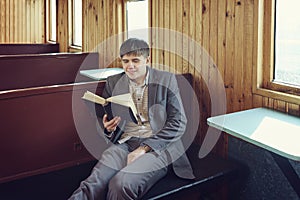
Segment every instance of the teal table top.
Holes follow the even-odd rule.
[[[110,76],[121,73],[124,71],[122,68],[105,68],[101,69],[97,69],[85,70],[81,70],[80,73],[81,74],[90,78],[94,80],[104,80],[109,76]]]
[[[208,118],[207,121],[208,125],[214,127],[223,131],[233,136],[268,150],[285,157],[293,160],[300,161],[300,118],[295,116],[288,115],[288,114],[273,110],[265,108],[256,108],[252,109]]]

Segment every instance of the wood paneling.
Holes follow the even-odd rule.
[[[44,20],[45,16],[44,7],[44,0],[0,0],[0,43],[43,43],[45,40],[45,31]]]
[[[254,105],[253,107],[265,107],[283,112],[289,113],[289,114],[297,116],[300,116],[300,105],[272,98],[268,97],[260,96],[262,95],[255,95],[257,94],[253,95]]]
[[[69,34],[68,15],[68,5],[69,1],[67,0],[57,0],[57,41],[59,43],[60,47],[60,52],[68,52],[69,44]]]
[[[118,56],[118,51],[114,50],[118,49],[121,43],[124,39],[125,22],[124,18],[125,14],[124,1],[122,0],[83,0],[83,51],[98,51],[100,55],[100,68],[111,66],[118,66],[119,64],[117,60]]]
[[[211,107],[210,100],[210,96],[206,87],[218,81],[216,75],[215,68],[216,66],[224,81],[224,85],[226,93],[227,107],[227,112],[231,112],[245,109],[253,107],[252,88],[253,51],[255,51],[253,44],[254,27],[257,23],[254,20],[253,14],[256,8],[253,0],[226,0],[222,1],[212,0],[183,0],[171,1],[166,5],[166,1],[155,0],[151,0],[152,6],[151,14],[152,19],[150,27],[158,27],[177,31],[183,34],[182,38],[176,38],[176,45],[183,51],[177,51],[175,66],[167,53],[168,49],[162,50],[161,57],[153,56],[152,58],[154,63],[159,63],[170,67],[170,71],[174,71],[173,68],[179,73],[192,72],[195,78],[194,86],[199,96],[201,119],[200,125],[202,131],[199,133],[200,143],[207,129],[206,119],[210,116]],[[195,43],[205,49],[212,60],[208,59],[206,54],[198,50]],[[195,71],[195,64],[201,63],[201,68]],[[171,13],[176,13],[176,17],[171,17]],[[226,138],[223,138],[223,144],[226,144]],[[158,55],[155,51],[153,55]],[[174,22],[177,26],[173,26]]]

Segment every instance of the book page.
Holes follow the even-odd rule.
[[[110,102],[125,106],[131,108],[132,112],[136,118],[137,110],[133,101],[132,97],[130,93],[126,93],[128,94],[125,94],[114,96],[108,98],[107,101]]]
[[[85,95],[81,98],[98,104],[104,105],[108,103],[109,102],[117,104],[130,108],[136,120],[137,120],[137,110],[130,93],[119,95],[113,96],[106,99],[91,92],[87,91],[83,94]]]
[[[104,105],[105,103],[106,105],[106,100],[104,98],[97,95],[91,92],[87,91],[84,93],[84,96],[82,98],[86,100],[87,100],[100,104]]]

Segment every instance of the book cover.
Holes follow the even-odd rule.
[[[119,116],[121,119],[121,121],[111,137],[109,139],[112,143],[116,143],[119,139],[122,134],[123,134],[125,126],[127,122],[133,122],[137,124],[138,123],[137,118],[137,110],[133,101],[130,93],[114,96],[110,97],[106,99],[91,92],[87,91],[88,92],[85,92],[82,98],[85,102],[85,103],[91,112],[91,113],[95,113],[97,117],[103,118],[104,114],[107,114],[108,118],[108,120],[110,120],[115,116]]]

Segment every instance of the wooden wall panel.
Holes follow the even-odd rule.
[[[253,107],[264,107],[288,113],[292,115],[299,116],[300,116],[300,106],[299,104],[295,104],[279,100],[268,97],[264,97],[259,95],[253,95],[253,99],[254,105]]]
[[[0,42],[3,42],[1,43],[5,42],[6,38],[6,25],[5,27],[6,21],[6,1],[0,1]]]
[[[100,68],[115,66],[119,66],[121,64],[117,61],[118,53],[114,50],[118,49],[121,43],[125,38],[123,33],[125,29],[125,19],[124,21],[125,11],[124,4],[123,0],[83,0],[83,51],[98,51],[100,55]]]
[[[69,34],[68,15],[68,7],[69,1],[67,0],[58,0],[57,3],[57,41],[59,44],[60,52],[68,52],[69,44]]]
[[[232,96],[234,104],[233,105],[233,111],[237,111],[242,109],[243,96],[243,92],[244,88],[242,87],[244,84],[244,64],[243,66],[244,56],[243,51],[239,49],[244,45],[244,1],[242,2],[239,0],[237,0],[233,3],[235,4],[234,9],[235,9],[234,28],[234,34],[235,32],[234,38],[232,38],[234,45],[233,43],[234,49],[233,62],[233,87],[234,91]]]
[[[175,10],[178,12],[175,12],[176,14],[175,20],[176,22],[176,27],[173,29],[179,32],[180,33],[176,34],[176,52],[180,55],[182,55],[183,49],[183,39],[180,34],[182,32],[183,22],[183,10],[182,1],[176,1],[176,7],[175,5],[173,9],[177,9]],[[176,61],[175,59],[176,64],[174,67],[176,72],[182,72],[183,70],[183,60],[181,56],[176,56]],[[174,12],[173,10],[170,12],[174,13]]]
[[[254,39],[254,27],[256,23],[254,19],[255,4],[253,0],[226,0],[222,1],[214,0],[182,0],[170,1],[150,0],[151,7],[151,27],[158,27],[177,31],[183,34],[182,38],[176,38],[177,54],[174,68],[176,72],[181,73],[191,72],[195,76],[194,86],[199,98],[201,116],[200,121],[201,131],[198,136],[199,142],[201,142],[207,130],[206,118],[210,116],[210,98],[207,88],[207,84],[214,84],[216,80],[215,67],[217,67],[224,81],[224,87],[226,92],[227,108],[228,113],[253,107],[252,87],[253,51],[255,51],[253,43]],[[170,66],[170,71],[175,71],[171,68],[174,63],[168,54],[166,49],[161,52],[154,50],[152,61],[158,63]],[[197,50],[194,44],[195,42],[205,49],[213,60],[206,59],[204,53]],[[201,69],[195,69],[195,63],[201,63]],[[222,138],[222,143],[227,144],[226,138]],[[166,40],[166,38],[158,38],[157,40]],[[173,17],[172,13],[176,13],[176,17]],[[203,80],[208,80],[207,83]]]
[[[45,16],[44,7],[44,0],[0,0],[0,43],[42,43],[45,41],[44,20]]]

